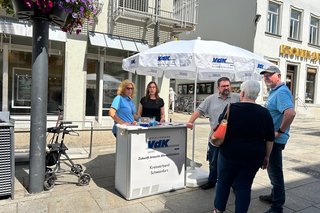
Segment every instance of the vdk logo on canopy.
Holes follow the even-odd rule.
[[[227,63],[227,58],[220,58],[214,57],[212,61],[214,63]]]
[[[160,55],[162,56],[158,56],[157,62],[158,60],[158,66],[176,66],[176,62],[175,64],[176,59],[172,59],[171,56],[167,55]]]
[[[257,68],[262,69],[263,69],[264,65],[263,64],[259,64],[258,63]]]

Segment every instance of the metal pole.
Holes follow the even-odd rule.
[[[156,0],[155,3],[155,20],[154,37],[154,46],[158,46],[160,43],[160,28],[158,16],[160,13],[160,6],[161,0]]]
[[[194,171],[195,167],[194,157],[195,151],[195,143],[196,129],[195,131],[196,127],[196,123],[194,123],[193,131],[192,146],[192,159],[190,163],[191,169],[193,169]],[[196,110],[196,100],[197,86],[198,70],[196,67],[196,78],[194,84],[194,104],[193,109],[194,107],[194,113]]]
[[[47,103],[48,79],[48,45],[49,23],[47,19],[39,17],[33,17],[33,26],[32,63],[32,73],[31,116],[30,153],[29,193],[34,193],[43,192],[43,185],[45,174],[45,162],[46,140]]]

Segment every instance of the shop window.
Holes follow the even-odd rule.
[[[92,60],[88,59],[87,64],[87,74],[86,97],[86,116],[97,116],[99,102],[98,101],[99,94],[103,94],[103,101],[102,105],[103,111],[103,116],[107,116],[111,105],[114,98],[117,94],[117,89],[119,85],[122,80],[128,79],[128,72],[122,70],[121,63],[113,62],[104,62],[103,82],[102,91],[99,91],[98,87],[99,79],[99,62],[96,60]]]
[[[31,68],[32,58],[32,53],[16,51],[12,51],[9,55],[9,88],[8,86],[9,102],[10,104],[9,109],[11,114],[30,114],[31,100],[31,94],[32,72]],[[59,56],[51,55],[48,61],[48,91],[47,114],[52,114],[50,113],[56,114],[58,106],[62,105],[62,80],[64,63],[63,60],[63,56]]]
[[[197,86],[197,94],[211,94],[213,93],[214,83],[198,83]],[[178,87],[178,94],[183,94],[181,95],[190,94],[190,95],[194,94],[194,84],[179,84]]]
[[[231,92],[236,93],[240,93],[240,87],[242,82],[231,82]]]
[[[95,74],[99,72],[99,62],[96,60],[92,60],[88,59],[87,62],[87,72],[86,91],[86,116],[93,116],[97,115],[98,98],[97,81],[97,74]]]
[[[117,94],[117,89],[122,80],[128,79],[128,72],[122,70],[122,65],[121,63],[113,62],[105,62],[104,66],[103,87],[103,114],[104,116],[108,115],[108,111],[111,106],[112,102],[114,98]]]
[[[315,45],[319,45],[319,19],[311,16],[310,27],[309,43]]]
[[[301,25],[300,27],[301,21],[301,12],[293,9],[291,9],[290,24],[290,33],[289,37],[292,39],[299,40],[300,38],[300,31]]]
[[[270,1],[269,4],[268,9],[267,26],[267,32],[278,35],[279,33],[279,23],[280,17],[279,19],[280,11],[280,5]]]
[[[308,68],[307,71],[306,85],[305,98],[305,103],[314,103],[315,84],[316,74],[316,69],[310,68]]]

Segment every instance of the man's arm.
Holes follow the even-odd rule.
[[[279,129],[281,130],[279,131],[285,132],[285,130],[289,128],[293,121],[296,114],[295,110],[293,108],[289,108],[284,111],[284,115]],[[276,135],[274,136],[279,137],[280,135],[282,133],[277,130],[276,131]]]
[[[197,111],[194,111],[194,112],[191,116],[189,120],[186,125],[188,126],[186,127],[192,129],[193,127],[193,125],[195,121],[200,115],[199,111],[195,110]]]

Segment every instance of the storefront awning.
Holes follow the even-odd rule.
[[[33,28],[31,23],[26,21],[17,20],[8,18],[0,18],[0,33],[2,33],[10,35],[16,35],[21,36],[32,37]],[[49,40],[57,41],[66,42],[67,36],[65,32],[61,31],[58,27],[54,26],[50,26],[49,31]]]
[[[112,48],[117,49],[128,50],[126,51],[140,52],[144,50],[149,49],[149,47],[146,41],[134,39],[118,36],[102,33],[93,32],[89,32],[89,36],[90,44],[94,46]]]

